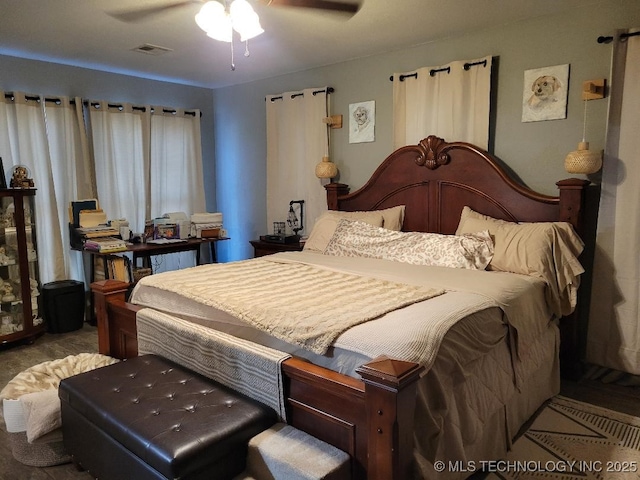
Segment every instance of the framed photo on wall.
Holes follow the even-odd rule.
[[[524,74],[524,81],[522,105],[522,122],[531,122],[561,119],[566,118],[569,75],[569,64],[526,70]]]
[[[375,141],[375,101],[367,101],[349,105],[349,143],[356,143],[371,142]]]

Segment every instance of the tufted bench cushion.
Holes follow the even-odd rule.
[[[156,355],[145,355],[63,380],[59,386],[65,447],[74,460],[97,478],[111,479],[126,478],[147,479],[230,479],[244,469],[248,442],[252,437],[273,425],[277,419],[272,409]]]

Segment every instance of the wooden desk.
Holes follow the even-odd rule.
[[[133,255],[133,265],[136,266],[138,258],[142,258],[143,266],[147,267],[151,266],[150,257],[157,255],[168,254],[189,251],[196,251],[196,265],[200,265],[201,245],[208,245],[210,249],[211,259],[211,263],[217,263],[217,257],[215,245],[218,241],[229,240],[229,237],[221,237],[219,238],[190,238],[185,241],[163,244],[147,243],[129,244],[126,252],[131,252]]]
[[[217,263],[217,256],[215,246],[216,242],[220,241],[229,240],[229,237],[221,237],[219,238],[191,238],[184,241],[164,244],[145,243],[131,244],[127,244],[127,250],[116,252],[101,252],[88,249],[74,249],[93,256],[99,256],[105,258],[105,267],[107,256],[132,253],[133,257],[133,267],[137,266],[138,258],[142,259],[142,266],[147,267],[151,266],[151,256],[189,251],[196,251],[196,265],[200,265],[201,253],[201,245],[209,245],[212,263]],[[90,283],[95,282],[94,273],[94,263],[92,259],[90,271]]]
[[[162,244],[147,243],[131,244],[127,244],[127,250],[116,252],[101,252],[87,249],[75,248],[72,247],[73,250],[83,251],[83,262],[88,254],[90,259],[90,278],[89,283],[95,282],[95,267],[94,256],[103,257],[103,264],[105,275],[105,279],[108,279],[107,260],[109,256],[132,253],[133,257],[132,264],[133,267],[137,266],[137,260],[142,258],[142,266],[151,268],[151,257],[156,255],[169,254],[188,251],[196,251],[196,265],[200,265],[201,251],[201,245],[209,245],[212,263],[217,263],[217,256],[215,246],[218,241],[230,240],[228,236],[219,238],[190,238],[185,241]],[[93,302],[93,295],[90,296],[90,310],[87,316],[89,324],[95,325],[95,314]]]

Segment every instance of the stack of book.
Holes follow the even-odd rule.
[[[102,253],[107,253],[118,252],[127,250],[127,245],[125,241],[119,238],[111,237],[100,237],[96,238],[87,238],[84,242],[84,249],[89,250],[96,251]]]
[[[105,212],[98,207],[97,199],[84,199],[70,202],[69,207],[69,213],[70,217],[69,226],[69,230],[71,247],[78,250],[84,248],[87,240],[92,239],[101,239],[105,237],[114,237],[121,236],[120,224],[125,220],[118,220],[116,225],[108,224]],[[94,250],[99,250],[96,245],[86,246],[86,248]],[[121,247],[114,251],[123,251]]]
[[[121,235],[120,234],[119,230],[114,227],[106,224],[92,227],[84,227],[76,228],[76,232],[82,236],[87,239],[92,238],[109,237]]]
[[[121,256],[117,256],[109,256],[107,260],[107,274],[109,279],[113,279],[118,280],[129,283],[132,281],[132,278],[130,266],[128,258]]]

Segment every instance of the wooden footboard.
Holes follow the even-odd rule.
[[[349,377],[296,358],[287,359],[283,364],[288,423],[351,454],[353,479],[387,480],[410,478],[413,445],[412,428],[416,394],[416,382],[423,368],[414,363],[381,357],[357,368],[362,380]],[[98,325],[100,353],[123,359],[137,356],[136,312],[141,308],[125,302],[128,284],[113,280],[92,283]]]

